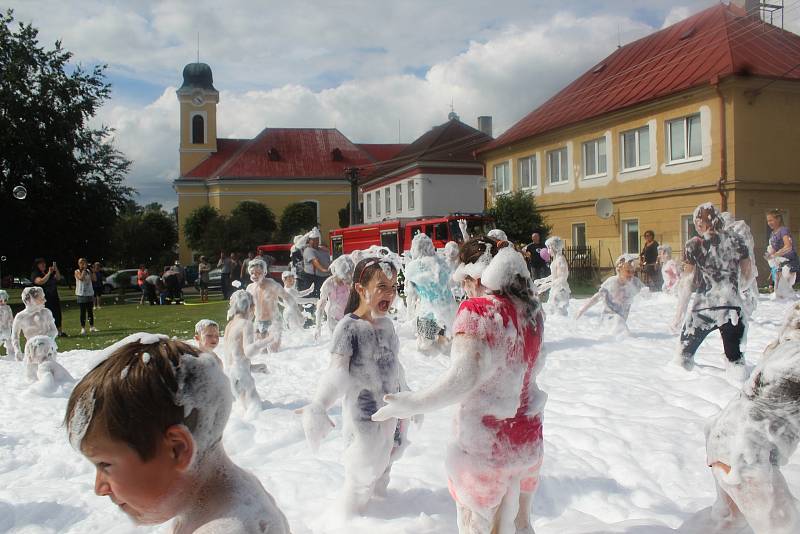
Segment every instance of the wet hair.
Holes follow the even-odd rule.
[[[375,277],[377,273],[383,271],[385,266],[389,266],[393,273],[398,273],[395,267],[390,261],[377,257],[363,258],[355,267],[353,273],[353,278],[347,303],[344,312],[345,316],[352,313],[360,306],[360,296],[356,289],[356,284],[365,285]]]
[[[26,306],[33,303],[34,300],[39,297],[44,298],[44,292],[42,288],[38,286],[31,286],[26,288],[22,290],[21,298],[23,302]]]
[[[781,226],[784,226],[784,220],[783,215],[781,211],[777,209],[773,209],[767,212],[769,213],[767,214],[778,220]]]
[[[212,327],[219,329],[218,323],[212,320],[208,319],[202,319],[196,323],[195,328],[195,335],[201,335],[207,329]]]
[[[93,431],[103,430],[114,440],[123,442],[134,449],[143,462],[155,457],[158,440],[170,426],[184,424],[192,433],[196,427],[198,416],[197,410],[193,410],[188,416],[184,416],[184,408],[176,403],[180,385],[178,373],[183,355],[199,356],[199,350],[177,340],[162,339],[154,343],[143,344],[137,341],[123,345],[93,369],[76,385],[69,398],[64,423],[71,436],[76,432],[83,432],[81,439]],[[86,428],[74,428],[87,411],[90,419]],[[83,406],[88,402],[93,402],[93,406]]]
[[[467,264],[476,263],[484,254],[489,248],[489,253],[493,258],[499,249],[509,244],[504,241],[499,241],[491,237],[483,237],[473,238],[463,243],[460,248],[459,253],[459,259],[462,263]]]
[[[249,261],[247,271],[252,274],[252,270],[259,269],[265,273],[268,273],[268,269],[265,261],[259,258],[260,259],[253,259]]]

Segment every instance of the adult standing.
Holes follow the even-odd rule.
[[[654,238],[654,232],[648,229],[644,234],[645,242],[640,253],[640,263],[645,276],[645,282],[651,291],[659,290],[660,286],[658,263],[658,249],[659,243]]]
[[[232,252],[229,257],[223,250],[220,254],[220,258],[216,266],[221,269],[221,289],[224,299],[226,300],[230,297],[231,279],[231,275],[234,263],[232,259],[234,255]]]
[[[541,242],[541,235],[537,232],[531,233],[531,243],[524,247],[523,251],[528,263],[531,276],[533,280],[544,278],[550,275],[550,270],[545,260],[541,255],[541,251],[547,247]]]
[[[719,329],[728,363],[728,374],[732,378],[743,382],[746,378],[745,361],[740,347],[746,328],[746,317],[742,310],[744,304],[739,287],[748,287],[752,281],[752,262],[745,240],[738,235],[723,229],[724,223],[717,209],[709,202],[696,207],[694,214],[694,223],[698,234],[686,243],[683,274],[679,286],[678,314],[674,326],[680,322],[689,301],[689,296],[693,296],[691,308],[683,323],[680,339],[680,349],[675,361],[689,371],[694,367],[694,355],[706,336],[714,330]]]
[[[250,282],[250,277],[248,269],[250,261],[251,261],[256,257],[253,251],[247,253],[247,257],[242,260],[240,269],[239,270],[239,279],[242,284],[242,288],[246,288],[246,287]]]
[[[143,290],[144,286],[145,280],[149,275],[148,269],[146,268],[144,264],[140,264],[137,273],[137,285],[141,293],[140,300],[140,305],[144,304],[145,295]]]
[[[94,278],[92,283],[94,295],[94,309],[101,309],[102,299],[102,295],[104,290],[105,274],[100,263],[101,262],[95,262],[92,266],[92,270]],[[140,290],[143,288],[140,285]]]
[[[62,329],[62,317],[61,306],[57,288],[57,283],[62,277],[55,261],[48,267],[45,258],[35,258],[31,278],[33,284],[42,288],[45,296],[45,307],[50,310],[53,316],[60,337],[69,337]]]
[[[320,234],[319,229],[315,227],[308,235],[308,245],[303,252],[303,277],[304,283],[301,289],[305,289],[314,283],[314,289],[311,295],[312,298],[319,298],[321,285],[329,275],[329,268],[331,261],[330,254],[327,248],[320,246]]]
[[[97,331],[94,325],[93,303],[94,299],[93,283],[96,277],[92,270],[88,268],[88,264],[86,258],[79,258],[78,263],[78,268],[74,271],[74,275],[76,283],[75,290],[76,298],[80,311],[81,335],[86,335],[86,319],[88,314],[89,323],[91,332]]]
[[[209,278],[210,266],[205,256],[201,256],[198,266],[198,284],[201,302],[208,302],[208,294]]]
[[[778,269],[775,281],[775,287],[778,288],[778,282],[782,276],[781,267],[788,264],[790,275],[789,285],[793,286],[796,280],[797,271],[800,271],[800,262],[791,234],[785,225],[782,213],[777,210],[772,210],[767,215],[767,224],[771,231],[769,244],[772,252],[768,254],[767,259],[782,258],[786,260]]]

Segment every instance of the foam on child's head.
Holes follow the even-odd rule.
[[[503,241],[508,241],[507,234],[503,230],[499,229],[491,229],[486,235],[496,240]]]
[[[331,273],[338,278],[347,279],[351,277],[355,266],[352,259],[346,255],[342,255],[337,258],[331,263],[329,268]]]
[[[196,323],[195,328],[195,334],[200,335],[209,328],[215,328],[219,331],[219,325],[215,321],[208,319],[202,319]]]
[[[4,290],[0,289],[0,301],[2,301],[7,302],[9,298],[8,295],[8,293]]]
[[[120,346],[82,379],[76,386],[69,399],[65,421],[71,445],[78,451],[87,434],[104,430],[112,439],[124,442],[133,448],[145,462],[154,456],[157,441],[171,425],[185,425],[192,434],[195,444],[194,463],[220,442],[231,410],[232,398],[229,383],[217,359],[209,353],[198,354],[197,349],[178,341],[159,338],[156,342],[147,344],[136,341]]]
[[[268,272],[267,269],[267,265],[265,261],[259,258],[256,258],[249,261],[248,266],[248,273],[252,274],[254,270],[258,269],[264,272],[264,273]]]
[[[252,295],[245,290],[236,290],[231,296],[229,300],[229,308],[227,314],[228,321],[238,314],[244,314],[252,307],[254,303]]]
[[[425,233],[419,233],[414,236],[411,245],[411,253],[412,261],[423,257],[432,256],[435,254],[435,248],[431,239]]]
[[[620,255],[616,260],[615,265],[617,269],[621,268],[625,264],[633,264],[639,260],[639,256],[635,254],[628,253]]]
[[[37,286],[31,286],[33,287],[28,287],[23,290],[21,296],[23,303],[27,306],[34,303],[35,300],[39,298],[44,298],[44,293],[42,288]]]
[[[558,236],[553,236],[548,238],[545,242],[546,247],[553,250],[557,253],[563,250],[564,246],[564,242],[562,238]]]
[[[282,280],[286,281],[285,280],[290,277],[294,278],[295,277],[295,273],[293,271],[289,270],[290,271],[283,271],[281,275]]]

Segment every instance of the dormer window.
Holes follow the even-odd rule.
[[[331,152],[333,162],[334,161],[343,161],[343,156],[342,151],[338,148],[334,148]]]
[[[280,155],[278,151],[275,147],[271,147],[267,152],[268,159],[271,161],[279,161],[280,159]]]

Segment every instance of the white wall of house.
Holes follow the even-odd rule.
[[[390,184],[378,187],[368,186],[362,194],[362,200],[365,204],[364,215],[364,223],[372,223],[400,217],[407,218],[441,215],[445,215],[454,212],[483,212],[483,176],[430,174],[420,174]],[[401,184],[401,205],[397,206],[397,192],[396,187]],[[386,193],[387,187],[390,193],[390,210],[386,210]],[[376,191],[380,191],[380,212],[376,208]],[[413,208],[409,203],[411,191],[414,195]],[[371,209],[365,209],[368,199],[372,204]]]

